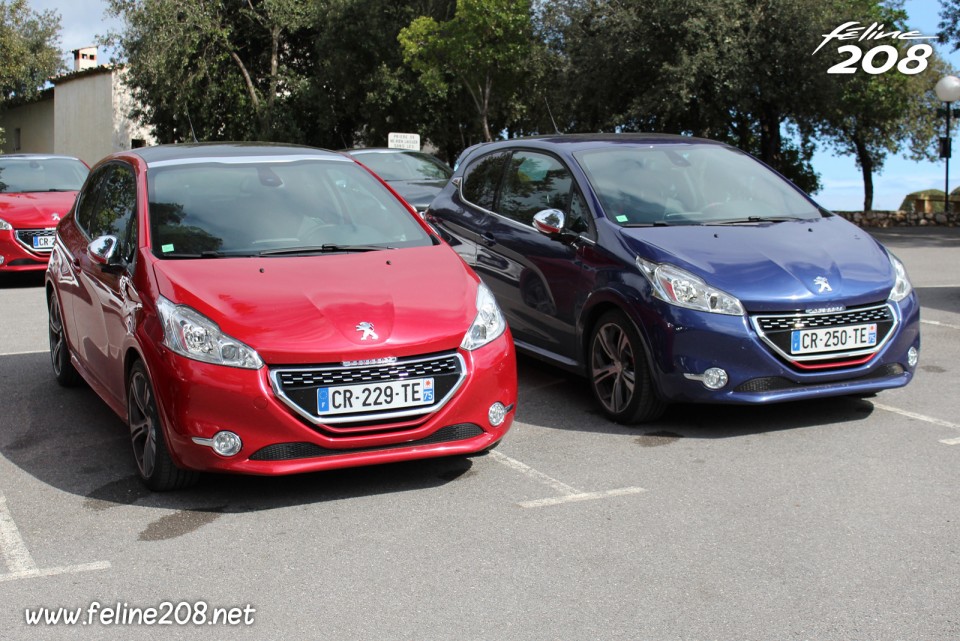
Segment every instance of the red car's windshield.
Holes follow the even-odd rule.
[[[201,257],[211,255],[258,255],[295,253],[300,249],[335,247],[393,248],[431,245],[433,241],[403,204],[365,170],[354,162],[321,160],[276,161],[266,157],[243,161],[173,164],[150,168],[148,175],[152,244],[155,255],[164,258]]]
[[[76,191],[80,189],[89,171],[84,163],[71,158],[5,158],[0,155],[0,193],[19,193],[61,191]]]

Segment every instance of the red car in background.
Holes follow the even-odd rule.
[[[31,154],[0,155],[0,273],[45,270],[52,247],[57,224],[72,206],[77,193],[89,172],[87,165],[75,158],[66,156]]]
[[[516,360],[511,336],[494,298],[472,270],[392,190],[359,163],[343,155],[305,147],[252,144],[198,144],[144,148],[110,155],[94,167],[72,210],[60,223],[46,278],[51,360],[58,383],[69,387],[83,379],[128,423],[136,467],[147,486],[155,490],[179,489],[194,483],[200,471],[283,474],[482,452],[496,446],[512,423],[517,395]]]

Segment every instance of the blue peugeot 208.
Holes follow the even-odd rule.
[[[558,135],[477,145],[462,156],[452,180],[433,203],[425,216],[495,293],[520,351],[585,375],[605,413],[618,423],[655,420],[670,402],[767,403],[840,395],[866,395],[909,384],[917,365],[920,342],[918,302],[902,263],[866,232],[817,205],[799,189],[750,155],[714,141],[667,135]]]

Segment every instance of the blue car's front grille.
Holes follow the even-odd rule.
[[[882,348],[893,334],[899,320],[891,305],[884,303],[837,312],[765,314],[752,316],[751,320],[754,328],[764,343],[782,359],[801,370],[846,367],[860,364]],[[806,330],[827,330],[839,328],[855,328],[875,325],[875,341],[871,344],[854,348],[842,347],[809,353],[802,353],[794,350],[794,340]]]
[[[790,331],[797,329],[827,328],[868,323],[893,322],[894,318],[891,309],[886,305],[874,307],[854,309],[842,312],[823,314],[794,314],[778,316],[757,316],[757,325],[763,332]]]

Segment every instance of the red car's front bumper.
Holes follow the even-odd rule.
[[[29,250],[16,239],[16,230],[0,230],[0,272],[42,271],[46,269],[49,258],[50,251],[35,251]]]
[[[381,431],[335,436],[301,418],[277,397],[270,384],[268,366],[255,371],[206,364],[176,355],[164,348],[147,357],[171,456],[182,467],[199,470],[269,475],[287,474],[480,452],[501,440],[513,421],[517,396],[516,360],[512,339],[508,332],[491,343],[472,352],[460,351],[466,365],[464,381],[446,404],[424,420],[380,425]],[[199,444],[193,439],[210,439],[221,429],[237,434],[243,443],[240,453],[230,457],[219,456],[209,445]],[[510,408],[504,421],[496,428],[489,423],[488,410],[497,401]]]

